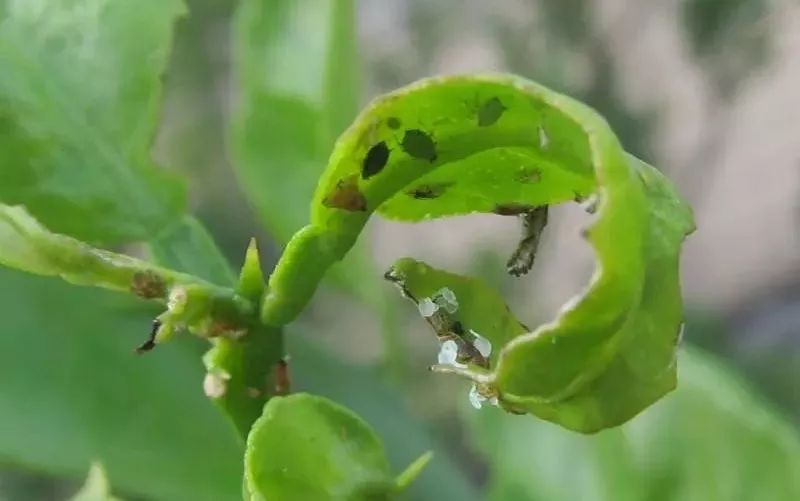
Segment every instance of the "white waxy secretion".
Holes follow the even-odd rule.
[[[428,318],[432,316],[439,309],[439,305],[429,298],[424,298],[418,303],[418,308],[420,313],[423,317]]]
[[[488,358],[491,354],[492,350],[492,346],[490,341],[479,334],[473,330],[470,330],[470,332],[474,337],[472,344],[479,352],[483,357]]]
[[[468,397],[471,404],[475,409],[482,409],[483,404],[487,399],[481,395],[478,391],[477,386],[473,384],[469,391]]]
[[[434,296],[434,300],[436,304],[445,309],[448,313],[453,314],[457,311],[459,306],[457,298],[455,294],[451,289],[444,287],[438,291]]]
[[[470,402],[472,406],[476,409],[481,409],[485,403],[496,406],[498,405],[498,399],[496,396],[488,397],[482,395],[478,389],[477,385],[473,384],[470,389],[468,396]]]
[[[219,374],[212,372],[208,372],[203,381],[203,389],[206,396],[213,399],[221,398],[225,393],[227,389],[227,383],[225,378]]]
[[[462,368],[466,368],[466,365],[458,362],[458,347],[456,342],[452,340],[447,340],[442,343],[438,355],[437,360],[439,364],[452,366]]]

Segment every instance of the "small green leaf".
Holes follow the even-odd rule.
[[[180,0],[131,0],[79,2],[64,0],[37,2],[0,0],[0,111],[0,201],[14,205],[21,204],[51,229],[91,242],[106,243],[149,239],[184,211],[184,186],[153,164],[149,152],[156,123],[160,89],[160,77],[169,53],[174,20],[185,11]]]
[[[122,501],[111,495],[111,488],[105,471],[101,463],[95,462],[91,466],[84,486],[71,499],[71,501]]]
[[[247,487],[253,499],[309,500],[341,500],[386,499],[396,488],[389,472],[389,466],[382,445],[367,424],[349,410],[324,398],[302,393],[284,397],[274,397],[265,405],[263,416],[256,421],[248,438],[245,456],[245,470]]]

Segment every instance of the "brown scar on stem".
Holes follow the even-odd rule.
[[[323,204],[327,207],[345,210],[353,212],[363,212],[367,210],[367,202],[365,197],[358,188],[357,175],[354,175],[338,181],[334,190],[327,195],[323,200]]]
[[[165,280],[156,272],[152,270],[141,270],[135,272],[132,278],[130,290],[135,295],[143,299],[165,298],[167,294],[167,285]]]
[[[288,395],[291,386],[288,365],[288,360],[284,357],[279,360],[275,367],[274,374],[274,395]]]

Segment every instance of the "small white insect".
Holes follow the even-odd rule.
[[[429,298],[424,298],[419,302],[418,307],[420,313],[423,317],[427,318],[432,316],[439,309],[439,305]]]
[[[471,404],[475,409],[482,409],[483,404],[487,399],[479,393],[476,385],[474,383],[469,390],[468,397]]]
[[[481,409],[487,401],[490,405],[497,406],[498,404],[498,400],[497,396],[492,396],[490,399],[480,393],[478,389],[477,385],[473,384],[470,389],[468,396],[470,402],[472,406],[476,409]]]
[[[437,358],[438,363],[444,365],[451,365],[460,368],[467,368],[466,364],[459,363],[457,359],[458,355],[458,346],[454,340],[450,339],[442,343]]]
[[[490,341],[479,334],[473,330],[470,330],[470,332],[474,337],[472,343],[473,345],[483,357],[487,358],[491,355],[492,349],[492,345]]]

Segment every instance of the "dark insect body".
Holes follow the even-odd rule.
[[[541,206],[522,214],[523,226],[523,235],[516,249],[510,258],[507,264],[507,272],[513,276],[518,277],[528,273],[533,266],[541,235],[547,223],[548,217],[548,206]]]
[[[412,197],[419,200],[424,200],[435,199],[441,196],[452,183],[440,183],[436,184],[420,185],[408,191],[407,194]]]
[[[365,180],[381,172],[388,162],[390,151],[388,147],[384,141],[380,141],[371,147],[368,151],[362,163],[362,178]]]
[[[424,131],[417,129],[411,129],[406,131],[402,140],[401,145],[404,151],[409,155],[415,158],[434,162],[438,157],[435,143],[430,135]]]
[[[136,353],[141,354],[152,350],[156,345],[155,340],[162,323],[159,319],[154,319],[151,328],[149,335],[145,342],[136,348]]]
[[[502,103],[497,97],[493,97],[483,104],[478,111],[478,126],[483,127],[491,126],[498,121],[507,108]]]

